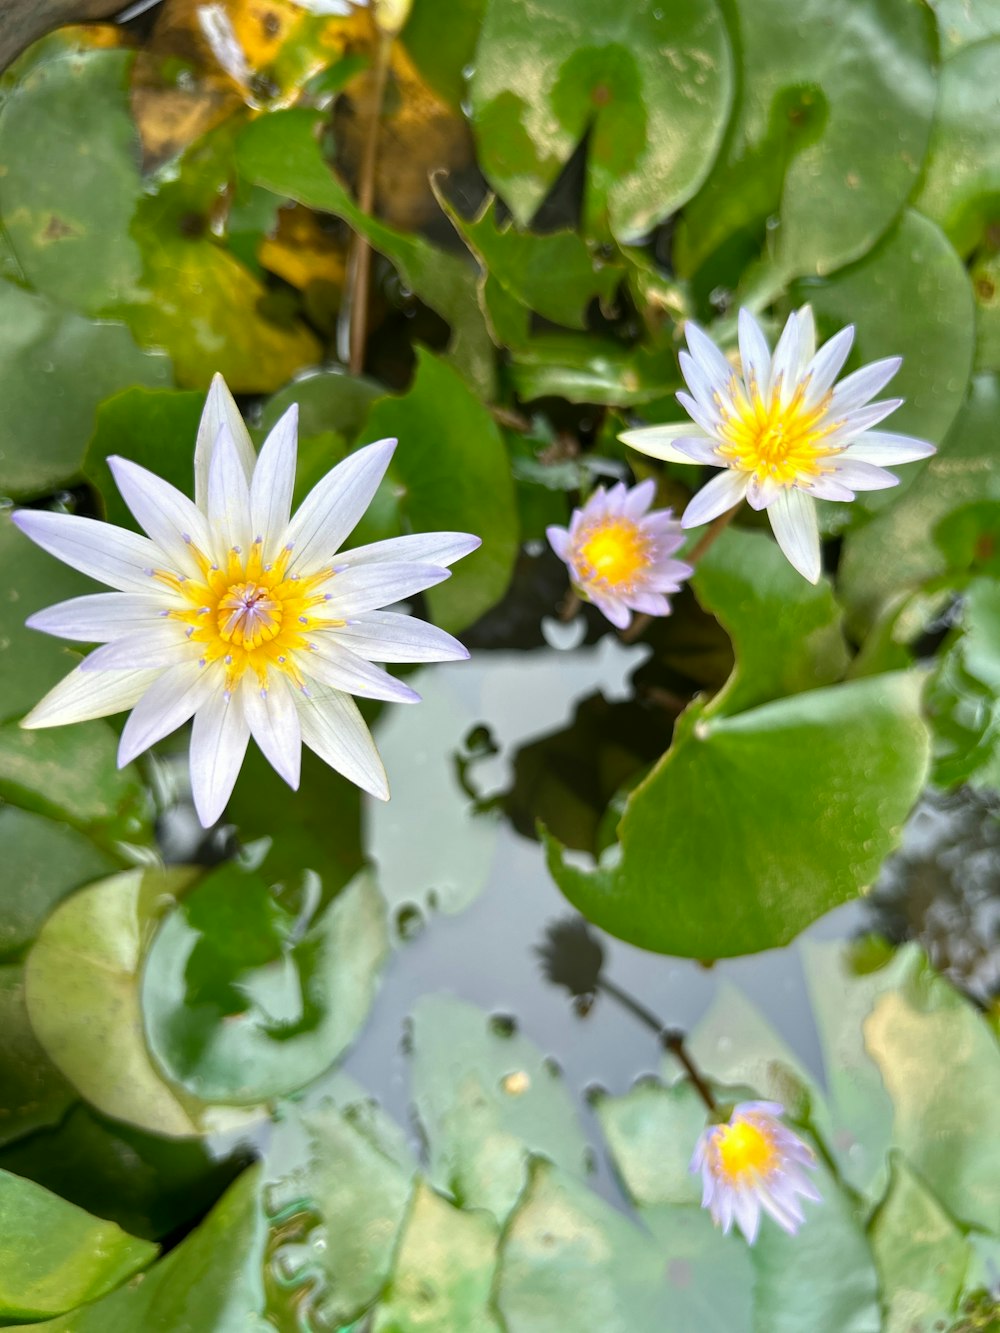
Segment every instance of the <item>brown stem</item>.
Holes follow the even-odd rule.
[[[685,1070],[691,1082],[708,1109],[714,1113],[717,1109],[717,1105],[712,1091],[686,1049],[683,1033],[673,1030],[664,1030],[661,1035],[662,1044],[679,1062]]]
[[[374,204],[376,163],[382,111],[389,70],[393,36],[379,30],[373,75],[374,81],[365,132],[358,190],[358,203],[364,214],[371,215]],[[348,290],[349,330],[349,370],[356,375],[363,371],[367,333],[371,252],[368,242],[361,234],[355,233],[352,245]]]
[[[571,586],[567,592],[558,609],[558,619],[563,623],[567,623],[574,619],[583,606],[582,599]]]

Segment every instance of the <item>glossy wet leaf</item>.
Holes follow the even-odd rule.
[[[390,1284],[373,1322],[373,1333],[410,1333],[430,1329],[460,1329],[469,1333],[498,1333],[501,1327],[491,1307],[491,1291],[497,1260],[499,1229],[486,1213],[460,1211],[422,1181],[417,1184],[395,1258]]]
[[[25,1007],[23,969],[22,964],[0,964],[0,1030],[5,1035],[0,1053],[0,1144],[7,1144],[44,1127],[59,1122],[75,1099],[76,1094],[45,1054],[32,1030]],[[6,1165],[0,1154],[0,1167]]]
[[[919,713],[919,684],[898,674],[816,690],[763,705],[732,718],[703,718],[689,714],[666,755],[629,797],[614,845],[593,869],[578,869],[551,838],[548,842],[548,865],[564,894],[595,924],[642,947],[697,958],[730,956],[784,944],[813,919],[864,891],[893,844],[922,784],[928,757],[928,737]]]
[[[129,331],[122,324],[90,321],[47,298],[0,279],[0,393],[5,404],[0,426],[0,491],[17,499],[43,495],[63,483],[79,478],[96,409],[102,400],[129,385],[164,386],[172,380],[170,360],[158,352],[141,352]]]
[[[663,1278],[664,1257],[657,1244],[581,1183],[550,1162],[534,1158],[526,1187],[503,1236],[495,1299],[508,1328],[524,1333],[562,1333],[568,1327],[601,1329],[604,1333],[680,1333],[680,1325],[672,1321],[670,1292]]]
[[[587,308],[592,298],[608,304],[623,276],[623,268],[593,255],[581,236],[569,230],[538,235],[517,228],[512,221],[499,222],[496,199],[490,199],[472,219],[465,219],[439,194],[443,207],[493,283],[499,284],[506,296],[527,310],[536,312],[546,319],[569,328],[585,329]]]
[[[1000,1092],[1000,1064],[995,1037],[980,1014],[915,954],[902,986],[881,996],[864,1024],[864,1041],[894,1104],[893,1143],[957,1222],[995,1232],[1000,1230],[1000,1181],[995,1170],[996,1154],[992,1135],[988,1130]]]
[[[416,375],[410,391],[401,397],[379,399],[366,420],[365,438],[398,437],[399,443],[389,468],[388,485],[398,496],[399,523],[412,532],[453,530],[470,532],[482,538],[483,546],[455,566],[449,579],[425,594],[435,622],[454,632],[465,628],[499,600],[507,588],[518,547],[519,528],[515,494],[503,440],[496,423],[454,370],[431,354],[420,349]]]
[[[361,1104],[348,1104],[342,1109],[323,1103],[303,1111],[290,1110],[276,1131],[263,1169],[268,1210],[282,1217],[302,1216],[302,1240],[289,1246],[288,1261],[316,1275],[313,1302],[335,1329],[357,1317],[372,1303],[383,1288],[394,1261],[398,1235],[406,1217],[415,1167],[387,1145]]]
[[[589,403],[619,407],[636,406],[657,401],[679,387],[680,383],[673,358],[662,349],[641,347],[626,350],[618,343],[591,336],[552,333],[539,335],[513,347],[512,379],[519,397],[526,402],[548,397],[566,398],[570,403]]]
[[[529,1153],[543,1153],[567,1173],[583,1175],[587,1146],[577,1124],[570,1096],[559,1074],[545,1060],[530,1041],[463,1001],[444,996],[424,996],[413,1013],[413,1101],[430,1149],[431,1182],[452,1194],[464,1207],[485,1208],[501,1223],[509,1215],[526,1180]]]
[[[471,86],[472,112],[482,170],[521,225],[527,225],[582,139],[587,138],[587,178],[583,206],[585,231],[626,241],[642,237],[689,198],[705,178],[727,120],[732,93],[732,64],[728,38],[718,8],[709,0],[686,0],[661,8],[631,5],[614,10],[597,0],[549,0],[529,5],[526,0],[491,1],[482,27]]]
[[[675,254],[679,274],[689,277],[724,247],[744,236],[745,254],[756,257],[768,226],[767,263],[784,278],[829,273],[864,254],[894,221],[917,181],[926,152],[935,97],[935,39],[929,14],[902,0],[869,0],[834,15],[821,0],[811,0],[791,13],[783,0],[744,0],[736,9],[740,99],[724,149],[706,185],[687,211]],[[723,268],[714,280],[733,282],[740,274]]]
[[[994,376],[979,376],[973,381],[971,394],[936,456],[931,459],[903,498],[862,528],[846,537],[839,577],[841,597],[854,621],[862,627],[870,624],[881,607],[898,591],[946,572],[947,558],[932,536],[938,524],[954,511],[975,501],[1000,500],[1000,461],[996,448],[996,422],[1000,407],[1000,388]]]
[[[385,906],[371,877],[362,873],[320,912],[320,885],[307,879],[298,895],[281,898],[262,877],[228,866],[215,871],[192,889],[160,928],[148,954],[142,976],[141,1005],[150,1053],[169,1078],[203,1101],[255,1104],[295,1090],[327,1070],[343,1053],[367,1016],[386,950]]]
[[[155,1258],[158,1247],[126,1234],[112,1222],[94,1217],[30,1181],[0,1170],[0,1320],[41,1319],[61,1313],[87,1301],[95,1300],[121,1284]]]
[[[879,1281],[873,1254],[854,1202],[821,1163],[814,1177],[823,1201],[804,1203],[805,1221],[793,1237],[767,1217],[750,1255],[755,1273],[754,1302],[755,1328],[773,1333],[862,1333],[883,1333]]]
[[[873,252],[823,283],[799,283],[794,292],[812,303],[822,332],[827,335],[850,323],[857,325],[856,349],[852,354],[863,365],[885,356],[900,355],[904,362],[884,395],[906,399],[889,420],[885,428],[941,444],[965,401],[972,366],[975,335],[975,311],[969,279],[954,249],[934,224],[910,210]],[[918,463],[898,467],[899,485],[889,490],[865,493],[860,507],[872,511],[896,505],[901,494],[914,484],[927,465]],[[857,506],[826,503],[828,518],[850,518]],[[902,318],[898,299],[905,301]]]
[[[887,1305],[883,1333],[927,1333],[944,1326],[957,1309],[970,1259],[969,1246],[959,1229],[901,1157],[893,1159],[890,1186],[868,1229]]]
[[[140,972],[146,947],[159,916],[191,880],[191,871],[177,869],[167,872],[133,870],[95,883],[67,900],[47,919],[28,957],[26,968],[27,1004],[32,1026],[50,1058],[85,1098],[99,1110],[140,1127],[178,1138],[197,1134],[213,1120],[204,1107],[170,1087],[157,1072],[144,1043],[139,993]]]
[[[274,1326],[262,1318],[265,1300],[262,1276],[266,1230],[258,1200],[260,1170],[254,1167],[243,1174],[216,1205],[200,1226],[144,1274],[141,1282],[130,1284],[94,1303],[52,1321],[46,1327],[52,1333],[158,1333],[177,1333],[186,1326],[261,1333]]]
[[[995,218],[995,199],[1000,186],[1000,95],[996,90],[1000,82],[1000,40],[995,34],[988,39],[968,45],[951,55],[942,66],[926,175],[914,205],[939,223],[963,258],[976,247]]]
[[[340,216],[396,267],[405,285],[450,325],[453,334],[448,357],[479,392],[490,393],[493,380],[493,348],[476,298],[474,270],[460,258],[443,252],[415,233],[402,232],[363,213],[324,159],[317,137],[322,117],[302,109],[294,109],[259,118],[243,131],[236,145],[236,160],[242,178],[318,210]]]
[[[837,681],[845,674],[849,659],[841,625],[842,616],[826,579],[813,587],[794,571],[776,544],[766,534],[730,528],[709,550],[698,565],[693,587],[704,608],[715,614],[733,641],[737,664],[725,686],[706,707],[705,716],[730,716],[767,702]]]

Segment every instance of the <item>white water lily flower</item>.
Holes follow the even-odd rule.
[[[657,490],[655,481],[649,479],[629,489],[619,482],[609,490],[599,485],[581,508],[573,510],[569,528],[553,525],[546,530],[549,543],[568,568],[573,587],[585,599],[593,603],[611,623],[622,630],[630,626],[633,610],[652,616],[667,616],[672,609],[667,594],[677,592],[693,571],[691,566],[672,557],[685,540],[679,523],[670,510],[649,511]]]
[[[190,764],[195,807],[206,828],[218,820],[232,792],[251,734],[276,772],[297,789],[303,741],[335,770],[378,798],[389,798],[383,764],[352,696],[414,703],[420,696],[375,664],[458,660],[469,654],[454,637],[420,620],[380,609],[449,578],[448,565],[481,545],[477,536],[448,532],[404,536],[341,552],[340,548],[375,496],[397,442],[388,439],[361,448],[335,467],[309,493],[294,516],[290,516],[297,452],[297,407],[291,407],[271,431],[258,457],[230,392],[217,374],[207,397],[194,453],[195,501],[133,461],[114,457],[107,459],[121,494],[147,537],[85,517],[23,509],[13,515],[16,525],[43,549],[116,590],[72,599],[31,616],[27,625],[63,638],[102,645],[44,697],[20,725],[30,728],[56,726],[132,710],[122,732],[117,762],[123,766],[193,717]]]
[[[793,1235],[804,1220],[798,1197],[819,1201],[821,1197],[804,1170],[817,1165],[812,1150],[778,1118],[785,1113],[782,1105],[776,1102],[754,1101],[736,1104],[727,1123],[710,1125],[700,1135],[690,1167],[691,1173],[701,1174],[703,1182],[702,1206],[709,1209],[714,1222],[728,1233],[734,1221],[752,1246],[757,1236],[763,1210],[768,1212],[784,1230]]]
[[[694,422],[629,430],[620,435],[623,442],[648,455],[673,462],[707,464],[727,469],[694,496],[681,519],[685,529],[700,525],[728,511],[745,497],[753,508],[767,510],[776,539],[792,565],[811,582],[817,582],[821,571],[819,534],[813,499],[852,501],[858,491],[882,489],[898,484],[898,479],[884,467],[922,459],[935,452],[934,446],[916,438],[871,429],[902,405],[902,398],[870,402],[897,372],[902,358],[887,358],[860,369],[834,384],[854,341],[853,325],[840,331],[817,351],[814,315],[808,305],[790,315],[772,356],[762,328],[746,309],[739,311],[740,374],[701,328],[689,321],[685,326],[689,352],[680,352],[680,366],[690,391],[676,396]]]

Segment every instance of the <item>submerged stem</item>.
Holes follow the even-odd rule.
[[[373,73],[374,82],[365,133],[358,189],[358,203],[364,213],[371,215],[374,203],[378,143],[383,105],[390,64],[393,35],[379,29]],[[356,375],[363,371],[367,333],[371,252],[367,239],[356,231],[352,245],[348,302],[349,318],[349,370]]]

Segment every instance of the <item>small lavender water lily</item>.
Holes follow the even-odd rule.
[[[397,443],[386,439],[356,451],[327,474],[290,516],[297,452],[297,407],[291,407],[271,431],[258,457],[235,403],[220,376],[214,377],[194,449],[195,501],[139,465],[119,457],[108,460],[120,492],[147,537],[84,517],[23,509],[13,520],[40,547],[117,591],[75,598],[30,616],[27,625],[70,640],[103,644],[42,699],[21,724],[29,728],[56,726],[132,709],[122,733],[117,761],[123,766],[193,717],[190,764],[195,809],[206,828],[219,818],[232,792],[251,734],[272,766],[295,789],[299,783],[302,742],[355,784],[383,800],[389,797],[383,765],[352,695],[399,702],[418,702],[418,694],[374,663],[464,660],[467,650],[446,632],[406,615],[378,609],[446,580],[449,564],[481,545],[478,537],[452,532],[409,535],[342,552],[339,548],[370,505]]]
[[[815,1157],[810,1148],[778,1119],[785,1111],[779,1102],[755,1101],[736,1104],[727,1123],[710,1125],[700,1135],[690,1167],[691,1172],[703,1176],[702,1206],[709,1209],[714,1222],[727,1234],[734,1221],[751,1245],[757,1238],[762,1211],[767,1211],[784,1230],[793,1235],[804,1220],[798,1196],[819,1202],[821,1197],[804,1170],[815,1166]]]
[[[790,315],[772,355],[761,327],[746,309],[739,311],[740,374],[704,332],[690,320],[685,327],[689,351],[680,353],[680,366],[690,391],[676,396],[694,422],[627,430],[620,439],[643,453],[672,462],[708,464],[726,469],[693,497],[681,521],[686,529],[708,522],[746,499],[755,510],[766,509],[778,544],[794,567],[811,582],[817,582],[821,571],[819,534],[813,499],[852,501],[858,491],[882,489],[898,484],[898,479],[883,466],[915,461],[934,453],[934,446],[922,440],[872,429],[901,405],[902,398],[871,402],[897,372],[902,358],[892,357],[870,364],[834,384],[854,341],[853,325],[840,331],[817,351],[815,322],[809,305]]]
[[[647,480],[629,489],[619,482],[609,490],[598,486],[582,508],[575,509],[568,529],[558,526],[547,527],[547,537],[555,553],[567,564],[574,589],[584,598],[595,604],[611,623],[622,630],[630,626],[633,611],[661,617],[671,613],[667,594],[677,592],[693,571],[688,564],[671,557],[685,541],[681,526],[670,510],[649,510],[656,492],[656,481]]]

